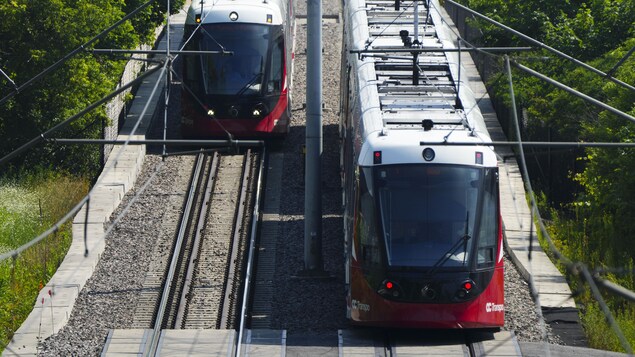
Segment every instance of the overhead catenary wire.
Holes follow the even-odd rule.
[[[533,223],[535,202],[533,195],[531,183],[526,176],[527,174],[527,169],[525,160],[523,147],[519,145],[519,155],[523,181],[526,189],[530,194],[530,201],[531,205],[530,210],[530,228],[528,254],[530,267],[529,270],[531,270],[531,250],[533,235]],[[508,79],[509,90],[511,98],[511,104],[512,120],[517,141],[521,141],[521,134],[517,116],[514,90],[511,69],[509,63],[509,57],[505,56]],[[536,285],[533,279],[533,274],[529,273],[528,280],[531,294],[536,303],[536,312],[540,319],[540,329],[545,342],[547,339],[546,327],[540,304],[540,297],[537,291]],[[545,348],[545,352],[550,355],[549,349]]]
[[[0,99],[0,105],[1,105],[14,96],[35,83],[54,70],[58,68],[77,54],[83,51],[92,44],[98,40],[104,37],[116,28],[145,8],[157,0],[149,0],[108,28],[73,50],[61,59],[24,83],[18,87],[12,92]]]
[[[456,2],[452,0],[445,0],[449,3],[480,18],[505,30],[523,39],[560,57],[570,61],[577,65],[608,79],[617,84],[632,91],[635,91],[635,87],[599,70],[594,67],[576,59],[573,57],[528,36],[514,29],[492,19],[482,14]]]
[[[557,249],[543,223],[537,205],[531,183],[529,177],[522,145],[518,145],[518,155],[520,159],[521,170],[521,174],[530,202],[531,220],[530,224],[533,226],[534,217],[540,224],[541,232],[547,241],[551,250],[561,262],[565,264],[568,271],[583,277],[587,282],[591,288],[592,292],[609,323],[618,336],[623,348],[632,355],[632,348],[624,336],[620,328],[617,324],[610,310],[602,298],[595,284],[595,281],[588,273],[585,266],[580,269],[581,264],[575,264],[568,259]],[[515,99],[510,61],[507,55],[505,58],[511,97],[512,113],[515,133],[519,142],[521,140],[521,135],[516,112]],[[544,325],[542,313],[539,307],[539,298],[531,273],[529,276],[529,283],[532,294],[537,302],[537,311]],[[533,235],[530,234],[530,248]],[[550,351],[545,348],[546,352]]]
[[[491,146],[505,146],[514,145],[518,147],[521,155],[524,155],[523,147],[527,146],[544,147],[578,148],[593,147],[616,148],[628,148],[633,147],[632,143],[625,142],[621,143],[581,142],[577,143],[573,142],[568,143],[560,142],[525,142],[521,140],[520,133],[517,133],[517,141],[499,142],[492,142]],[[503,58],[506,62],[559,88],[577,96],[582,99],[630,121],[635,121],[635,117],[632,116],[550,78],[526,67],[510,59],[506,54]],[[546,229],[533,199],[533,191],[528,189],[532,187],[529,185],[527,192],[533,200],[531,210],[536,210],[538,223],[541,231],[545,236],[551,252],[555,255],[556,259],[564,263],[570,271],[575,272],[574,263],[561,253],[556,247]],[[601,278],[598,276],[594,276],[598,285],[607,287],[612,291],[629,300],[635,301],[635,293],[616,284]],[[451,0],[447,0],[447,2],[497,25],[499,25],[505,30],[509,31],[538,44],[545,45],[504,25],[500,24],[484,15],[478,13]],[[521,171],[525,176],[528,171],[525,166]],[[489,56],[500,57],[495,54],[484,52]],[[523,176],[523,181],[529,182],[529,177]],[[597,73],[597,69],[592,68],[587,68]],[[512,91],[512,99],[514,99],[513,92],[513,88],[510,87]],[[512,110],[512,115],[515,115],[515,110]],[[455,145],[461,145],[461,143],[452,143]],[[517,120],[513,120],[517,127]],[[583,67],[591,67],[585,64]],[[464,145],[468,143],[462,143]]]
[[[635,123],[635,117],[632,116],[617,109],[598,100],[578,91],[563,84],[553,79],[518,63],[514,61],[510,61],[513,66],[531,75],[549,83],[571,94],[573,94],[585,100],[586,101],[604,109],[616,115],[631,121]]]
[[[23,152],[31,148],[41,142],[49,140],[48,136],[71,123],[102,104],[124,91],[138,83],[142,82],[157,71],[161,71],[153,89],[139,117],[143,119],[152,99],[156,93],[158,86],[172,62],[173,61],[159,61],[162,65],[151,68],[134,80],[107,95],[78,113],[72,116],[28,142],[19,148],[13,151],[4,157],[0,158],[0,167]],[[65,215],[51,227],[44,232],[23,245],[0,255],[0,262],[12,257],[16,257],[27,249],[36,244],[51,234],[60,230],[62,225],[70,219],[89,201],[92,192],[99,182],[99,179],[86,196],[82,199]],[[124,149],[131,142],[135,142],[132,138],[136,132],[141,122],[140,118],[131,131],[131,133],[126,140],[117,142],[124,145],[115,159],[116,162]],[[262,145],[261,141],[245,143],[244,141],[236,141],[230,139],[232,145]],[[49,68],[32,79],[28,82],[34,82],[55,68]],[[151,0],[146,3],[130,14],[135,14],[143,8],[156,0]],[[125,21],[122,20],[116,23],[116,27],[120,25]],[[69,60],[70,54],[64,57],[64,60]],[[108,173],[109,168],[106,168],[102,174]],[[181,51],[187,43],[187,41],[180,47]],[[115,25],[114,25],[106,31],[111,31]],[[129,14],[125,19],[131,18]],[[64,63],[60,59],[59,64]],[[215,143],[219,146],[223,143]],[[224,144],[229,141],[223,141]]]
[[[633,46],[614,66],[614,67],[610,69],[607,73],[607,75],[612,76],[623,63],[635,52],[635,46]]]
[[[572,146],[585,147],[590,147],[595,145],[593,144],[603,144],[601,143],[534,143],[538,146],[542,146],[542,144],[546,145],[557,145],[559,144],[574,147]],[[513,145],[528,146],[532,144],[531,142],[523,142],[520,141],[516,142],[496,143],[493,145]],[[142,144],[137,141],[130,140],[128,141],[117,141],[117,143],[126,143],[127,145],[131,145]],[[629,143],[606,143],[604,144],[611,144],[607,146],[619,145],[630,146]],[[57,142],[62,143],[72,143],[69,141],[63,141],[66,139],[57,139]],[[45,138],[45,140],[50,140],[54,142],[56,141],[55,139]]]
[[[50,228],[30,241],[19,247],[10,251],[0,255],[0,262],[7,259],[18,255],[30,247],[39,242],[51,234],[59,230],[63,224],[75,215],[90,198],[92,193],[99,184],[99,178],[93,187],[86,196],[63,217]],[[141,122],[141,118],[143,118],[148,109],[150,103],[152,99],[156,94],[157,89],[166,70],[167,62],[160,68],[161,68],[158,78],[139,117],[139,119],[132,129],[129,138],[132,138],[135,134]],[[114,160],[116,162],[122,154],[124,149],[128,143],[124,143],[122,148],[117,155]],[[113,167],[106,167],[101,178],[110,171]]]
[[[0,68],[0,73],[13,87],[17,92],[18,88],[14,81]]]
[[[629,355],[633,355],[633,350],[616,321],[601,294],[595,283],[595,279],[591,275],[588,270],[586,266],[582,266],[580,270],[587,283],[589,284],[591,290],[594,297],[598,303],[607,320],[607,321],[616,334],[622,346]]]
[[[0,167],[2,166],[15,157],[46,139],[51,134],[67,126],[87,113],[106,102],[117,95],[138,83],[140,83],[162,67],[158,66],[150,69],[140,76],[132,81],[126,84],[90,105],[78,113],[68,118],[42,133],[38,136],[34,138],[0,159]]]

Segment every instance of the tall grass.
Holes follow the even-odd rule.
[[[20,187],[15,184],[10,183],[5,185],[0,184],[0,252],[5,252],[23,244],[38,233],[40,227],[43,223],[39,218],[39,200],[36,193]]]
[[[51,174],[37,174],[18,184],[12,181],[0,181],[0,252],[6,252],[16,248],[31,240],[50,227],[68,212],[88,192],[88,184],[86,180]],[[50,279],[62,261],[72,241],[70,221],[58,231],[25,251],[17,257],[0,262],[0,352],[8,344],[12,336],[32,310],[39,291]]]
[[[584,308],[585,312],[582,316],[581,320],[586,330],[589,341],[589,345],[595,348],[604,350],[625,352],[615,332],[607,321],[604,314],[596,302],[590,302]],[[635,345],[635,306],[630,305],[619,309],[612,308],[613,313],[617,324],[631,346]]]
[[[569,210],[558,210],[547,207],[545,195],[538,195],[537,198],[541,214],[546,213],[542,218],[546,220],[548,232],[558,250],[573,262],[582,262],[592,269],[614,271],[603,275],[604,278],[621,285],[632,290],[635,286],[635,280],[634,273],[635,261],[633,257],[624,257],[618,260],[611,260],[613,249],[608,240],[601,237],[597,232],[611,232],[612,219],[605,217],[595,221],[590,219],[585,205],[572,205]],[[580,311],[580,318],[590,347],[603,350],[625,352],[617,336],[609,323],[595,298],[590,292],[589,285],[578,276],[572,276],[562,264],[555,262],[558,269],[566,276],[572,290],[577,292],[575,299]],[[603,291],[603,298],[620,329],[631,346],[635,346],[635,303],[627,301],[620,297]],[[541,247],[550,255],[549,247],[539,231],[539,239]],[[601,230],[596,227],[598,221],[602,224]],[[618,266],[622,269],[612,269]]]

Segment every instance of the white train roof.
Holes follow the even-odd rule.
[[[198,14],[204,24],[213,23],[228,23],[232,22],[241,23],[253,23],[271,25],[280,25],[283,23],[287,9],[287,3],[283,0],[193,0],[188,12],[186,24],[191,25],[196,25],[195,20]],[[238,15],[237,20],[230,20],[230,14],[234,13]]]
[[[356,64],[358,73],[358,105],[360,105],[363,147],[358,164],[369,165],[373,163],[373,151],[382,151],[382,164],[423,162],[422,149],[432,146],[437,154],[432,162],[475,165],[475,156],[481,157],[483,166],[496,166],[496,158],[492,148],[487,145],[491,140],[473,94],[468,85],[465,70],[459,70],[459,53],[434,50],[455,49],[454,35],[443,21],[437,9],[441,9],[438,1],[432,0],[429,13],[424,4],[428,1],[419,1],[419,21],[418,30],[420,47],[432,50],[418,54],[418,64],[421,70],[418,84],[413,81],[413,56],[406,49],[399,32],[406,29],[414,42],[414,7],[411,1],[401,3],[400,10],[395,10],[395,0],[351,0],[346,2],[349,37],[349,50],[369,50],[359,54]],[[483,146],[466,145],[462,146],[448,145],[443,143],[482,143]],[[425,130],[422,125],[423,121],[435,123],[431,129]]]

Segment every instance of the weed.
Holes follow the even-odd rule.
[[[29,177],[22,186],[9,181],[0,182],[0,252],[10,251],[33,239],[50,227],[68,212],[87,192],[89,183],[85,180],[54,174],[40,174],[35,177]],[[0,262],[0,336],[0,350],[8,343],[13,335],[32,310],[39,291],[50,279],[62,261],[70,245],[72,238],[70,221],[59,230],[14,258]]]

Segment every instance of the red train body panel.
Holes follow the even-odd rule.
[[[350,310],[350,319],[353,324],[365,326],[379,326],[397,328],[424,328],[437,329],[460,328],[496,328],[504,325],[504,272],[502,259],[495,266],[492,277],[481,292],[473,299],[465,302],[447,303],[423,303],[401,302],[388,300],[380,295],[377,290],[370,287],[359,263],[353,261],[350,268],[351,280],[351,293],[347,302]],[[455,284],[457,291],[462,288],[461,283],[465,280],[460,280]]]
[[[283,137],[288,133],[290,120],[289,109],[288,90],[286,90],[278,96],[278,101],[272,111],[263,118],[259,120],[227,117],[211,118],[201,113],[201,110],[196,109],[197,103],[191,99],[190,95],[185,95],[182,99],[183,111],[183,118],[182,133],[184,137],[192,138],[211,137],[225,137],[228,131],[235,137],[250,138]],[[191,118],[190,120],[184,118]]]

